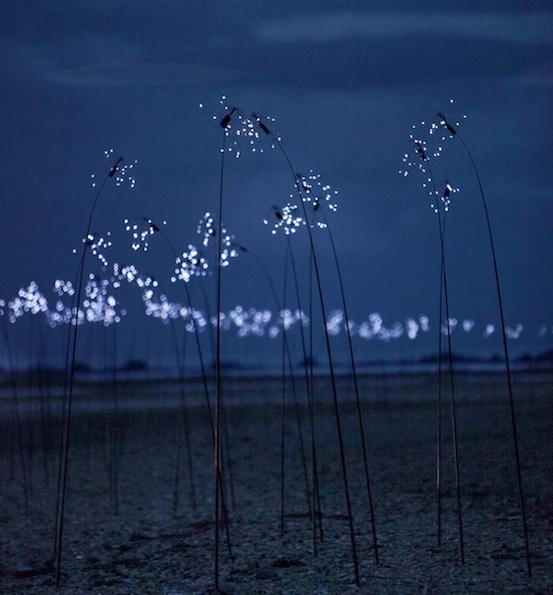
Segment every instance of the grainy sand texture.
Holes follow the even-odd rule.
[[[221,513],[218,567],[221,593],[553,593],[553,379],[551,373],[515,374],[515,398],[532,571],[528,577],[507,390],[502,375],[461,374],[456,378],[458,455],[465,562],[461,562],[459,521],[448,386],[443,389],[441,496],[441,546],[437,534],[436,447],[437,426],[436,379],[432,373],[361,377],[361,412],[365,431],[379,562],[376,558],[357,414],[351,378],[339,377],[340,412],[361,587],[356,586],[335,412],[328,377],[316,378],[312,419],[305,390],[286,383],[284,416],[281,405],[282,383],[279,378],[232,378],[224,381],[222,422],[225,514]],[[214,592],[214,454],[210,417],[200,382],[187,382],[182,393],[177,382],[80,383],[75,399],[70,436],[60,586],[55,588],[54,558],[61,420],[61,391],[52,385],[39,391],[19,385],[16,404],[8,388],[4,388],[0,426],[2,445],[0,503],[0,593],[59,594],[206,594]],[[314,447],[321,515],[311,515]],[[280,455],[284,428],[284,458]]]

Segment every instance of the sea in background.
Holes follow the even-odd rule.
[[[102,370],[80,364],[76,367],[74,379],[74,409],[80,411],[108,408],[115,409],[178,408],[184,402],[190,407],[206,405],[206,396],[213,403],[215,391],[214,366],[205,368],[205,382],[200,367],[188,369],[182,374],[174,367],[150,367],[141,361],[132,361],[123,367]],[[296,364],[291,370],[287,367],[283,374],[282,364],[275,361],[240,363],[222,362],[221,370],[224,401],[226,405],[269,404],[307,402],[306,377],[312,378],[316,402],[324,403],[332,400],[331,380],[327,364],[316,361],[311,365]],[[448,358],[445,354],[440,364],[436,355],[418,360],[370,361],[355,362],[360,400],[367,402],[428,402],[437,400],[439,379],[441,373],[443,402],[448,402],[451,383]],[[60,414],[69,389],[62,368],[35,368],[0,372],[0,414],[9,414],[17,407],[19,414],[41,415]],[[507,398],[507,379],[505,362],[497,357],[486,359],[455,356],[452,363],[454,385],[459,401],[501,398],[502,393]],[[553,353],[548,351],[535,357],[526,356],[509,362],[516,398],[516,386],[530,382],[537,385],[553,385]],[[335,378],[340,402],[345,404],[356,400],[355,387],[350,362],[337,360],[334,365]],[[484,386],[486,390],[473,390],[477,386]]]

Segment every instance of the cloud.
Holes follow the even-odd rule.
[[[50,82],[69,85],[84,86],[137,87],[211,84],[223,82],[227,83],[240,80],[241,75],[229,69],[173,62],[135,62],[125,63],[101,64],[61,70],[52,71],[47,78]]]
[[[88,50],[90,45],[85,38],[79,46],[79,56],[86,65],[64,68],[60,66],[61,59],[49,51],[40,52],[33,44],[26,44],[6,38],[0,38],[0,49],[9,59],[0,62],[0,72],[4,77],[37,80],[63,85],[90,87],[142,87],[231,83],[244,80],[244,73],[221,67],[179,62],[162,62],[145,60],[136,52],[118,45],[110,45],[113,50],[93,53]],[[109,46],[105,39],[97,38],[98,45]],[[105,60],[113,55],[117,56],[116,60]]]
[[[383,13],[361,14],[345,11],[318,15],[305,15],[261,23],[256,27],[254,34],[258,39],[268,42],[281,42],[285,43],[308,41],[320,43],[338,41],[355,37],[375,40],[401,37],[414,34],[418,35],[433,34],[449,35],[453,34],[472,38],[522,43],[553,44],[553,13],[547,12],[524,14],[505,13],[463,14],[413,14]]]
[[[40,52],[31,45],[21,43],[4,36],[0,38],[0,51],[5,59],[0,61],[0,72],[3,76],[10,77],[35,77],[37,73],[42,72],[50,68],[50,62],[44,54]]]
[[[537,87],[553,87],[553,62],[547,62],[525,70],[513,77],[513,81],[523,85]]]

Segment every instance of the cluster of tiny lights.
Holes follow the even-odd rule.
[[[410,138],[414,145],[413,154],[405,153],[403,159],[405,165],[404,169],[400,170],[400,174],[407,176],[411,168],[415,168],[422,174],[423,178],[422,187],[429,193],[431,208],[437,213],[437,209],[436,192],[433,187],[432,183],[432,179],[427,169],[426,164],[429,160],[426,142],[420,139],[416,138],[411,134]]]
[[[86,297],[78,314],[78,325],[87,322],[102,322],[105,326],[122,321],[121,317],[127,313],[122,309],[119,315],[114,308],[118,303],[114,296],[107,296],[107,288],[119,289],[123,281],[133,284],[142,289],[149,287],[157,287],[157,281],[153,278],[139,273],[134,265],[124,266],[114,263],[112,275],[108,278],[101,280],[93,274],[89,276],[84,292]],[[76,308],[70,308],[58,299],[54,311],[47,311],[48,324],[53,327],[66,323],[73,323],[77,313]],[[54,287],[54,292],[59,298],[67,295],[72,296],[76,293],[70,281],[56,280]]]
[[[209,244],[212,237],[215,237],[216,234],[214,226],[214,220],[210,213],[211,212],[206,212],[199,222],[197,226],[197,234],[202,237],[202,245],[207,248]]]
[[[268,124],[273,124],[276,120],[270,116],[262,117],[254,113],[246,115],[237,107],[228,105],[226,96],[222,95],[219,101],[220,106],[223,108],[223,116],[216,114],[212,115],[213,120],[218,121],[225,130],[226,140],[226,152],[233,153],[236,158],[240,158],[243,152],[248,151],[255,153],[264,153],[263,147],[259,141],[261,137],[260,130],[266,135],[269,134]],[[203,104],[199,103],[199,107],[203,110]],[[271,148],[276,147],[273,141]],[[281,138],[275,137],[279,142]]]
[[[54,282],[54,292],[60,297],[66,294],[72,297],[75,293],[75,290],[71,282],[59,279]]]
[[[134,188],[136,184],[136,180],[133,175],[133,169],[137,162],[136,160],[129,164],[125,164],[119,168],[116,176],[115,177],[115,182],[117,186],[120,186],[127,182],[128,182],[130,188]]]
[[[324,206],[335,212],[337,209],[337,203],[334,201],[339,192],[332,189],[330,185],[322,183],[320,174],[316,174],[312,169],[307,176],[297,174],[297,180],[302,196],[302,200],[312,206],[314,212],[318,211]],[[321,228],[328,227],[323,216],[323,220],[317,221],[317,225]]]
[[[178,279],[187,282],[193,277],[205,276],[208,274],[209,266],[207,260],[203,257],[195,246],[189,243],[187,250],[183,252],[181,256],[176,258],[175,264],[176,262],[175,276],[171,277],[171,282],[175,283]]]
[[[440,198],[443,204],[444,210],[448,211],[451,203],[452,195],[458,192],[459,190],[458,188],[454,187],[447,181],[446,181],[444,190]],[[433,205],[434,210],[438,209]]]
[[[85,288],[85,298],[82,305],[85,317],[87,322],[95,323],[100,322],[106,326],[121,322],[121,317],[127,313],[122,309],[120,315],[117,311],[118,300],[112,295],[109,295],[108,290],[111,284],[111,279],[102,279],[91,274]]]
[[[406,153],[403,157],[404,168],[398,172],[406,177],[411,169],[417,169],[423,177],[422,187],[429,193],[431,208],[438,213],[438,206],[441,202],[445,211],[449,209],[452,195],[459,191],[448,182],[445,183],[445,188],[442,194],[434,186],[428,165],[429,160],[439,158],[442,154],[445,141],[455,135],[459,122],[455,122],[455,127],[443,113],[439,113],[434,121],[429,124],[423,120],[420,124],[412,126],[412,131],[409,137],[413,147],[412,153]],[[449,100],[451,106],[454,100]]]
[[[229,265],[232,258],[238,257],[239,252],[235,243],[235,236],[231,234],[223,227],[221,230],[221,252],[219,262],[221,267],[225,267]],[[210,212],[206,212],[200,220],[197,226],[197,233],[202,237],[202,245],[207,249],[212,239],[217,236],[214,223],[214,219]],[[207,264],[204,259],[205,269],[207,271]]]
[[[236,330],[238,337],[250,336],[275,338],[284,330],[292,330],[296,325],[309,326],[309,318],[303,311],[286,309],[278,312],[239,305],[210,319],[200,310],[192,309],[169,299],[166,295],[156,295],[157,281],[152,277],[141,274],[134,265],[123,266],[116,264],[110,277],[102,279],[90,273],[84,288],[84,300],[78,311],[76,307],[66,305],[62,299],[74,296],[75,291],[71,282],[59,279],[54,282],[53,290],[57,298],[52,308],[34,281],[19,290],[15,298],[8,301],[0,299],[0,316],[6,316],[11,323],[15,323],[26,315],[43,315],[51,328],[65,324],[101,323],[105,326],[120,322],[126,313],[113,293],[125,281],[141,289],[146,315],[160,320],[165,323],[178,319],[183,320],[188,333],[201,332],[210,324],[214,326],[219,324],[224,331]],[[374,312],[361,322],[347,320],[343,311],[338,309],[331,311],[325,324],[330,335],[337,335],[349,329],[351,335],[362,339],[388,342],[404,337],[414,340],[431,330],[430,318],[425,315],[410,317],[386,325],[381,314]],[[484,324],[479,331],[475,320],[451,317],[440,325],[440,332],[444,335],[455,333],[475,334],[485,338],[493,337],[497,330],[494,324]],[[518,323],[505,328],[505,334],[508,339],[516,340],[531,332]],[[553,336],[553,326],[540,325],[535,336],[542,338]]]
[[[82,240],[90,249],[91,253],[98,259],[104,268],[107,268],[109,264],[104,252],[108,249],[112,247],[112,242],[110,238],[112,232],[108,231],[105,238],[94,234],[90,234]]]
[[[128,219],[124,219],[125,231],[130,233],[132,237],[132,241],[131,246],[134,251],[141,250],[145,252],[148,251],[149,245],[149,240],[159,228],[149,219],[143,218],[143,222],[139,228],[139,224],[131,223]],[[166,225],[167,221],[163,221],[161,225]]]
[[[140,288],[144,288],[149,286],[158,287],[158,282],[153,277],[147,276],[139,273],[137,269],[134,265],[130,265],[122,267],[119,265],[114,265],[114,275],[118,281],[119,280],[126,280],[129,284],[134,283]]]
[[[299,226],[306,224],[303,218],[297,214],[299,208],[296,204],[287,203],[284,207],[280,208],[273,206],[272,211],[273,216],[270,221],[273,225],[271,232],[274,236],[280,229],[284,230],[285,235],[294,234]],[[266,226],[270,223],[269,219],[265,218],[263,222]]]
[[[40,292],[37,283],[33,281],[25,288],[20,288],[16,297],[12,300],[8,302],[8,307],[10,311],[9,316],[11,322],[14,322],[26,313],[29,313],[34,315],[48,312],[48,303],[46,297]]]
[[[130,163],[125,163],[121,156],[111,167],[108,175],[115,180],[116,186],[121,186],[125,184],[128,184],[130,188],[134,188],[136,184],[136,180],[133,174],[134,168],[138,161],[136,160]],[[111,148],[104,150],[104,157],[109,160],[112,160],[114,156],[114,149]],[[97,183],[95,174],[91,174],[91,184],[93,188],[96,187]]]
[[[453,110],[454,99],[450,99],[449,102],[450,110],[436,114],[436,119],[430,123],[430,126],[428,131],[429,135],[439,137],[438,142],[443,143],[447,140],[452,138],[456,135],[456,130],[460,125],[460,121],[454,121],[449,115]],[[463,120],[467,119],[467,115],[463,113],[462,118]]]
[[[239,253],[236,245],[234,241],[234,235],[230,234],[229,235],[223,227],[222,232],[222,250],[220,256],[220,266],[225,267],[229,265],[232,258],[238,257]]]

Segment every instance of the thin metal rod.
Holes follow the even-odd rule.
[[[508,388],[509,404],[516,466],[519,500],[521,512],[527,569],[528,577],[532,576],[531,561],[524,490],[523,485],[515,406],[512,385],[511,373],[503,305],[501,288],[495,246],[487,203],[478,169],[471,153],[461,135],[455,130],[455,134],[459,139],[467,154],[471,163],[477,179],[485,215],[492,256],[500,318]]]

